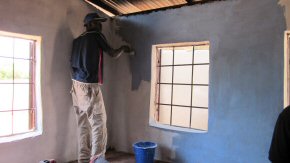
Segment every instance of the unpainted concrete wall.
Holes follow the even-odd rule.
[[[290,30],[290,1],[288,0],[278,0],[280,6],[281,5],[283,7],[284,13],[285,19],[286,17],[287,30]]]
[[[284,32],[289,26],[289,1],[265,0],[261,1],[253,0],[230,0],[201,5],[192,6],[140,15],[125,17],[120,17],[116,20],[115,25],[118,34],[126,41],[130,43],[136,51],[136,58],[121,57],[118,62],[107,60],[108,64],[114,65],[107,72],[110,86],[105,84],[105,89],[110,90],[106,96],[111,99],[106,102],[109,111],[110,144],[119,150],[132,152],[132,143],[141,140],[150,140],[159,143],[157,158],[180,163],[262,163],[269,162],[267,158],[273,130],[277,116],[283,108],[283,40]],[[211,63],[210,72],[209,107],[209,132],[204,134],[187,133],[170,131],[149,127],[148,121],[149,116],[151,65],[151,48],[153,44],[195,41],[210,41],[210,59]],[[118,37],[118,43],[123,42]]]
[[[71,86],[69,60],[72,42],[73,38],[78,36],[84,29],[82,23],[83,18],[85,14],[94,10],[81,0],[8,0],[10,1],[0,0],[0,30],[11,32],[29,34],[42,36],[41,73],[41,85],[43,109],[43,118],[44,130],[42,135],[34,138],[30,138],[13,142],[0,144],[0,163],[36,163],[43,159],[50,158],[55,158],[58,162],[63,163],[77,158],[77,143],[76,124],[70,93],[69,93]]]

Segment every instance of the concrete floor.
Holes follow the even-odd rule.
[[[106,154],[106,159],[111,163],[135,163],[135,159],[133,154],[130,154],[122,152],[111,151],[107,151]],[[156,163],[167,163],[169,162],[158,161],[153,162]],[[72,162],[67,162],[70,163],[77,163],[77,161],[70,161]]]
[[[134,155],[132,154],[124,153],[124,152],[108,151],[106,154],[106,159],[111,163],[135,163]]]

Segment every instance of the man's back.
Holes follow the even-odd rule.
[[[283,110],[280,114],[277,120],[275,128],[273,135],[272,141],[269,153],[269,159],[273,162],[281,163],[286,162],[290,162],[290,106],[289,106]]]
[[[89,31],[91,32],[86,32],[81,35],[73,41],[73,47],[71,59],[72,74],[72,78],[75,80],[86,83],[102,83],[103,69],[103,51],[107,51],[110,50],[110,46],[107,43],[104,37],[101,33],[94,31]]]

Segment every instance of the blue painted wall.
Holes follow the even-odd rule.
[[[109,134],[110,145],[119,150],[132,152],[132,143],[141,140],[149,140],[156,141],[159,145],[157,155],[159,159],[180,163],[262,163],[269,162],[267,158],[273,130],[277,116],[283,108],[283,35],[286,28],[286,22],[284,14],[284,8],[275,0],[231,0],[201,5],[192,6],[140,15],[119,18],[111,24],[123,39],[131,44],[136,51],[137,56],[133,58],[123,57],[117,61],[107,60],[107,67],[112,66],[105,71],[107,80],[104,86],[106,103],[108,112]],[[205,41],[210,40],[210,57],[211,65],[210,70],[209,131],[205,134],[187,133],[170,131],[149,127],[148,121],[149,116],[151,65],[151,46],[154,44],[193,41]],[[123,42],[118,38],[111,37],[117,43]]]

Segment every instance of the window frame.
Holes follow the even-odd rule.
[[[42,118],[42,110],[41,91],[40,87],[41,83],[40,75],[41,67],[40,69],[41,63],[41,43],[42,39],[41,36],[30,35],[17,33],[8,32],[4,31],[0,31],[0,36],[6,37],[17,38],[21,39],[30,40],[34,42],[33,45],[33,57],[34,62],[33,67],[34,70],[31,75],[29,83],[31,83],[31,79],[33,80],[34,86],[32,89],[35,88],[32,91],[30,87],[29,93],[35,92],[32,100],[35,102],[35,111],[33,119],[34,121],[34,130],[22,133],[9,135],[7,136],[1,136],[0,139],[0,143],[10,142],[23,139],[25,138],[34,137],[42,134],[43,129]],[[29,121],[31,121],[31,118],[29,118]]]
[[[159,90],[158,92],[159,87],[157,86],[158,82],[158,68],[156,68],[158,64],[158,59],[157,57],[159,48],[174,47],[198,46],[203,45],[209,45],[210,48],[210,42],[208,41],[201,41],[199,42],[184,42],[176,43],[160,44],[152,45],[151,58],[151,86],[150,101],[149,122],[149,126],[150,126],[163,129],[170,130],[185,132],[198,133],[207,133],[209,129],[205,130],[201,130],[192,128],[188,128],[170,125],[162,124],[158,122],[156,118],[158,113],[156,109],[156,102],[158,95]],[[209,83],[208,85],[208,91],[210,88]],[[209,65],[211,64],[209,61]],[[210,71],[209,74],[210,76]],[[209,97],[209,92],[208,95]],[[209,110],[209,105],[208,108]]]
[[[290,101],[290,71],[289,73],[290,63],[289,55],[290,49],[289,50],[290,46],[290,29],[289,31],[285,31],[284,36],[284,108],[285,108],[289,105]]]

